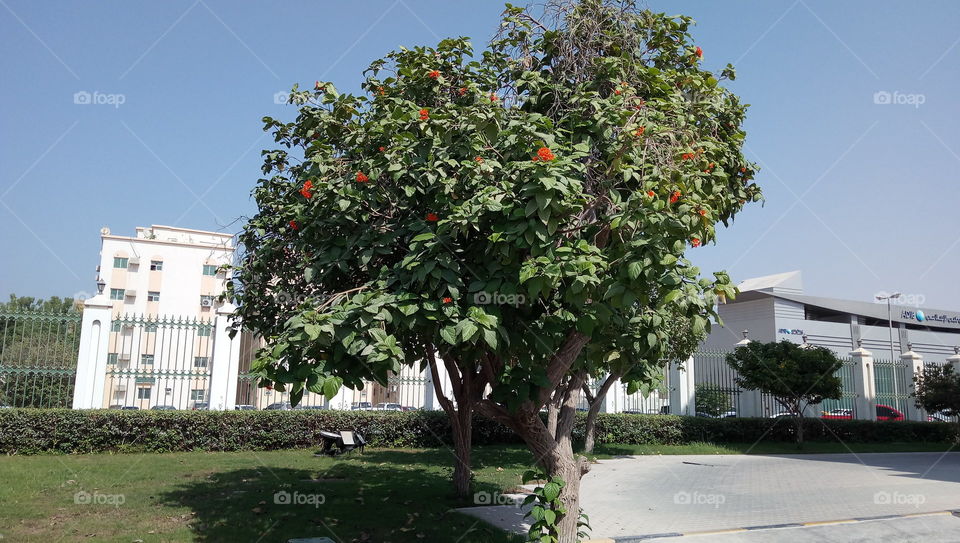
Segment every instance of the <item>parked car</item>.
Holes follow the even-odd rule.
[[[378,403],[374,410],[397,411],[402,411],[400,403]]]
[[[11,408],[13,407],[5,404],[0,404],[0,409],[6,409]]]
[[[401,411],[407,412],[410,411],[416,411],[419,409],[409,406],[403,406],[402,408],[401,406]]]
[[[149,408],[152,410],[156,410],[167,411],[174,410],[178,409],[174,406],[170,405],[156,405]]]
[[[876,404],[876,416],[878,421],[901,421],[905,420],[904,414],[898,410],[887,405]],[[853,418],[853,409],[836,409],[829,412],[824,412],[821,416],[822,419],[842,420],[849,420]]]
[[[209,410],[210,407],[209,402],[196,402],[193,407],[192,410]]]
[[[927,419],[928,422],[952,422],[951,417],[945,414],[941,411],[942,412],[929,413]]]
[[[123,410],[139,410],[141,409],[137,406],[124,406],[119,409]]]
[[[264,408],[264,410],[292,410],[293,408],[290,402],[278,402],[277,403],[273,403]]]
[[[777,418],[775,419],[784,418],[792,418],[797,417],[797,413],[791,412],[779,412],[769,416],[769,418]]]
[[[295,408],[295,409],[302,410],[322,410],[326,408],[322,405],[300,405]]]
[[[244,404],[237,404],[239,405],[235,405],[235,410],[256,410],[256,407],[252,405]]]
[[[371,410],[374,408],[370,402],[356,402],[351,405],[351,410]]]

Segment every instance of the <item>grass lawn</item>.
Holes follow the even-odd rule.
[[[338,542],[409,542],[511,543],[521,541],[470,517],[449,511],[454,507],[473,505],[472,498],[465,503],[453,499],[450,479],[453,456],[448,449],[414,450],[368,450],[364,453],[335,459],[312,457],[312,450],[220,453],[57,455],[0,458],[0,533],[5,541],[58,541],[166,542],[177,541],[238,542],[285,542],[288,538],[326,536]],[[518,485],[532,457],[524,448],[479,448],[475,455],[476,490],[493,492]],[[275,504],[276,492],[310,496],[322,494],[323,498],[306,497],[301,504]],[[91,500],[105,503],[75,504],[75,494],[81,490],[92,495]],[[113,496],[123,495],[121,505]]]
[[[473,500],[457,501],[451,493],[452,451],[443,448],[422,450],[376,449],[335,459],[312,457],[312,450],[217,453],[54,455],[0,457],[0,531],[3,541],[47,541],[180,542],[285,542],[288,538],[327,536],[339,543],[376,542],[520,543],[525,538],[509,536],[471,517],[452,512],[451,508],[474,505]],[[744,454],[847,453],[851,450],[839,443],[807,443],[800,452],[793,443],[764,443],[757,444],[599,445],[595,455],[599,459],[623,455],[681,454]],[[523,446],[478,447],[474,454],[475,491],[502,492],[521,484],[521,476],[533,459]],[[852,452],[944,451],[951,447],[945,444],[893,443],[885,444],[850,444]],[[300,504],[276,503],[275,494],[281,491],[299,497]],[[94,503],[76,503],[75,496],[80,491],[88,493]]]

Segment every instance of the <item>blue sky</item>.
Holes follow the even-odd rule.
[[[260,173],[259,150],[270,146],[259,119],[265,115],[292,119],[295,110],[274,103],[274,93],[319,79],[334,81],[341,90],[356,90],[367,63],[399,45],[435,44],[439,37],[466,35],[483,45],[496,27],[502,1],[385,0],[253,3],[214,1],[40,3],[21,0],[0,0],[0,124],[0,252],[0,298],[12,293],[47,297],[92,290],[102,225],[121,235],[132,235],[137,225],[161,224],[236,232],[254,210],[249,194]],[[691,15],[699,22],[693,33],[704,51],[704,66],[717,70],[732,61],[740,76],[730,87],[751,105],[747,123],[747,155],[763,167],[757,179],[766,192],[766,204],[751,206],[714,245],[689,253],[706,273],[726,268],[735,279],[802,269],[808,294],[867,300],[880,291],[899,290],[930,307],[960,310],[960,290],[956,286],[960,260],[960,135],[954,123],[960,116],[960,2],[948,0],[922,2],[796,0],[650,1],[652,9]],[[108,102],[122,94],[123,104],[74,104],[74,93],[86,91]],[[893,100],[923,104],[875,104],[875,93],[888,92]]]

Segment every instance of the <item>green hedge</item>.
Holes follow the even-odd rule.
[[[451,442],[448,418],[441,412],[293,411],[82,411],[62,409],[0,409],[0,454],[120,452],[141,452],[266,450],[318,446],[320,431],[354,428],[363,434],[374,447],[434,447]],[[631,444],[682,444],[699,441],[717,443],[766,441],[793,441],[792,421],[776,421],[769,419],[718,419],[655,415],[600,414],[597,423],[597,436],[600,443]],[[955,425],[944,423],[813,420],[806,420],[805,439],[811,441],[877,442],[948,442],[955,438]],[[501,425],[479,417],[474,418],[474,445],[520,442],[513,433]],[[584,419],[581,414],[574,431],[575,438],[583,439]]]

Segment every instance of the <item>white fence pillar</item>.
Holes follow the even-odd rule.
[[[854,362],[853,369],[856,412],[856,419],[876,421],[876,391],[874,362],[872,353],[861,347],[849,353]]]
[[[106,367],[112,314],[112,302],[101,293],[85,301],[83,312],[77,362],[77,368],[72,408],[77,409],[88,409],[103,408]]]
[[[241,337],[242,332],[238,332],[232,339],[229,334],[231,317],[236,309],[231,303],[226,303],[217,310],[217,315],[214,321],[214,332],[213,355],[210,382],[210,388],[209,409],[214,410],[234,410],[236,404],[237,382],[239,370],[239,360]]]
[[[669,366],[669,392],[670,414],[688,416],[696,416],[696,407],[694,377],[695,376],[694,359],[692,355],[682,365],[677,362],[671,362]]]
[[[901,354],[901,358],[907,367],[911,369],[911,375],[915,376],[923,373],[924,367],[923,356],[910,350]],[[916,421],[927,421],[927,413],[921,408],[917,407],[913,398],[909,398],[906,410],[906,416],[907,420]],[[907,383],[911,392],[914,392],[914,382]]]
[[[954,347],[955,354],[950,356],[946,358],[946,363],[953,366],[955,372],[960,373],[960,347]]]

